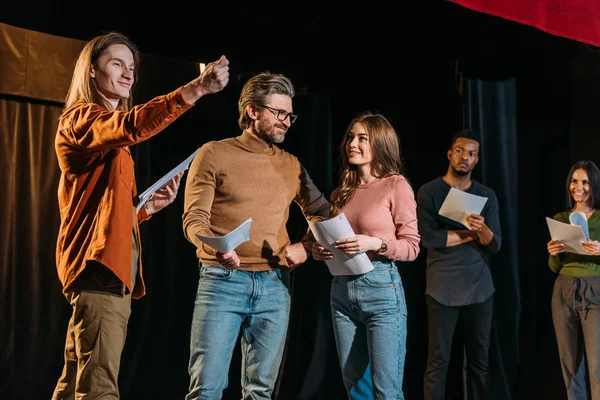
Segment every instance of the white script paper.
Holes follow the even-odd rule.
[[[549,229],[550,235],[553,240],[556,240],[565,245],[564,250],[566,252],[574,253],[578,254],[589,255],[582,247],[580,243],[586,240],[583,230],[581,226],[568,224],[546,217],[547,224]]]
[[[318,243],[324,247],[332,253],[333,258],[325,261],[332,275],[354,275],[363,274],[370,271],[374,268],[368,256],[364,253],[349,255],[334,247],[336,241],[343,238],[356,236],[343,212],[342,214],[328,220],[317,222],[313,222],[307,221]]]
[[[209,236],[203,236],[196,233],[196,236],[207,245],[222,253],[226,253],[237,248],[240,244],[249,240],[250,238],[250,231],[252,218],[250,218],[226,235],[217,237]]]
[[[478,196],[453,188],[451,188],[442,205],[439,211],[439,215],[443,216],[449,219],[457,222],[469,228],[469,224],[466,220],[466,216],[470,214],[480,214],[487,201],[487,197]]]
[[[139,201],[136,207],[136,211],[140,212],[139,211],[143,205],[147,202],[156,191],[168,184],[170,180],[174,177],[180,172],[187,170],[194,157],[199,149],[198,149],[188,157],[182,162],[157,181],[151,186],[138,196],[139,197]]]

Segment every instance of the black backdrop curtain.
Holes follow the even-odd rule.
[[[474,58],[467,65],[467,124],[482,132],[482,155],[477,177],[497,191],[504,233],[503,249],[493,265],[497,288],[492,357],[494,399],[565,399],[549,307],[554,276],[547,267],[547,233],[544,218],[564,208],[564,179],[573,160],[590,157],[597,162],[597,101],[591,82],[598,82],[594,67],[600,61],[595,53],[582,50],[579,54],[573,43],[534,30],[481,18],[480,25],[449,7],[455,43],[444,42],[447,52],[432,51],[417,44],[401,49],[413,63],[387,60],[377,65],[376,83],[373,77],[358,76],[354,69],[341,69],[345,53],[354,56],[354,47],[336,48],[340,69],[334,75],[318,76],[335,90],[308,90],[302,84],[293,105],[300,115],[284,145],[305,164],[312,177],[327,196],[337,183],[338,142],[347,123],[356,112],[370,109],[387,115],[400,133],[407,176],[415,191],[424,183],[444,173],[447,167],[446,151],[452,134],[463,126],[462,100],[455,82],[455,58],[469,52]],[[59,215],[55,196],[59,173],[54,153],[56,122],[62,104],[0,94],[0,189],[6,198],[0,214],[0,399],[28,400],[49,398],[62,367],[63,340],[71,309],[60,293],[54,254]],[[134,303],[119,379],[124,400],[138,398],[182,399],[188,386],[187,361],[190,320],[199,272],[193,246],[184,240],[181,228],[182,197],[141,226],[144,267],[150,293]],[[328,307],[330,277],[324,265],[310,261],[289,276],[293,292],[292,319],[277,392],[277,400],[344,399]],[[137,180],[141,191],[207,141],[237,135],[237,98],[246,74],[238,70],[226,90],[203,100],[156,138],[133,147]],[[408,301],[408,351],[403,386],[407,400],[422,398],[422,379],[426,359],[426,311],[424,293],[424,250],[414,263],[398,263]],[[134,99],[139,102],[169,91],[198,73],[194,64],[143,55],[140,80]],[[225,399],[239,399],[239,353],[234,354]],[[296,206],[291,207],[289,234],[296,240],[307,227]],[[364,59],[378,59],[391,51],[385,44],[370,43],[362,49]],[[461,393],[460,371],[451,370],[451,393]],[[582,65],[589,66],[596,80],[590,80]],[[493,76],[482,76],[475,72],[490,69]],[[575,62],[583,54],[587,56],[583,65]],[[0,74],[0,85],[10,75]]]
[[[467,77],[465,81],[466,91],[466,108],[467,126],[478,134],[480,145],[480,160],[473,176],[495,191],[498,198],[503,243],[501,250],[492,260],[491,268],[496,290],[494,294],[494,309],[490,349],[490,372],[493,390],[492,399],[511,399],[519,363],[520,288],[519,273],[519,243],[517,239],[519,222],[518,191],[518,160],[516,104],[516,87],[514,78],[491,80],[472,78]]]

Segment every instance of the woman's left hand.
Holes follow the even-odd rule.
[[[586,242],[581,242],[581,245],[585,252],[586,251],[588,254],[593,255],[599,255],[600,253],[600,242],[599,242],[595,240],[593,241],[590,240]]]
[[[363,235],[359,235],[361,234],[351,237],[343,238],[335,242],[335,247],[340,250],[347,254],[355,254],[365,252],[371,250],[377,250],[381,247],[382,241],[380,238]]]

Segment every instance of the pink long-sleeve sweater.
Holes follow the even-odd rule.
[[[349,202],[339,212],[344,213],[355,233],[381,238],[385,240],[388,247],[387,251],[382,255],[386,258],[401,261],[413,261],[418,256],[420,239],[417,226],[416,205],[414,193],[409,182],[402,175],[393,175],[388,177],[377,179],[366,184],[359,185]],[[370,250],[367,254],[371,260],[383,257]],[[339,191],[339,187],[330,195],[333,202]]]

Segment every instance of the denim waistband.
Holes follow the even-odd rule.
[[[251,271],[240,269],[235,269],[235,268],[231,270],[233,270],[239,273],[260,274],[271,274],[273,273],[277,275],[279,279],[282,279],[282,270],[280,269],[267,270],[259,271]],[[221,265],[213,264],[202,264],[202,266],[209,267],[207,266],[214,267],[222,268],[227,269]]]
[[[371,262],[374,267],[374,269],[380,269],[389,268],[394,266],[394,262],[391,260],[371,260]]]

